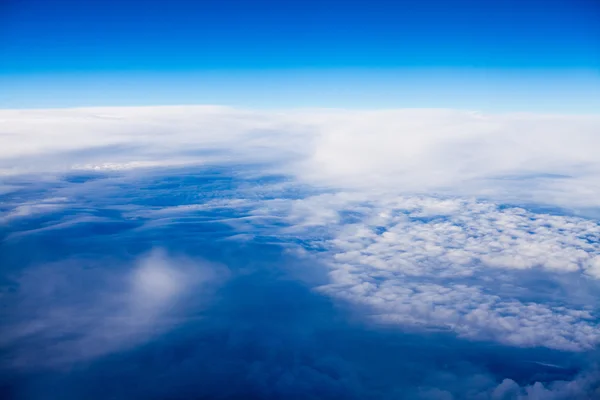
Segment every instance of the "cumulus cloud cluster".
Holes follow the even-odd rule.
[[[267,225],[270,235],[293,242],[300,239],[307,255],[316,250],[329,269],[330,282],[318,290],[365,307],[374,320],[404,326],[409,325],[451,330],[465,337],[529,347],[544,346],[557,349],[580,351],[594,348],[600,339],[598,320],[598,303],[593,294],[600,286],[595,267],[600,256],[600,225],[596,221],[573,216],[553,215],[471,199],[392,195],[372,197],[362,192],[312,195],[301,199],[242,200],[226,203],[235,207],[246,207],[252,225],[244,230],[249,233]],[[546,280],[555,288],[547,293],[537,287]],[[223,202],[215,201],[212,207],[223,207]]]

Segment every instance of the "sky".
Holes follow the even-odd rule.
[[[435,107],[481,109],[492,111],[555,111],[590,113],[599,103],[600,83],[600,6],[593,0],[512,1],[438,0],[412,1],[185,1],[5,0],[0,7],[0,108],[189,104],[220,104],[256,108],[299,107],[345,107],[360,108]]]
[[[0,398],[10,400],[368,399],[373,400],[600,400],[600,52],[600,4],[595,0],[246,1],[66,0],[0,0]]]

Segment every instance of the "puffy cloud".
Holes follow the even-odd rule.
[[[594,257],[588,261],[588,264],[585,272],[589,275],[597,279],[600,279],[600,256],[596,256]]]
[[[569,381],[556,381],[545,385],[541,382],[536,382],[532,384],[521,386],[510,379],[506,379],[494,389],[491,395],[491,400],[558,400],[579,399],[579,400],[600,398],[600,386],[598,380],[598,371],[594,370],[580,375],[576,379]]]
[[[280,200],[257,204],[256,215],[286,215],[291,227],[282,230],[307,241],[307,247],[321,249],[320,258],[329,264],[331,283],[320,288],[324,292],[366,308],[375,321],[403,326],[417,326],[451,330],[462,336],[482,340],[492,340],[516,346],[544,346],[558,349],[579,351],[594,348],[600,340],[600,329],[597,324],[598,303],[574,304],[572,292],[561,296],[561,277],[586,281],[590,288],[599,288],[600,284],[591,281],[600,252],[600,225],[595,221],[576,217],[535,213],[519,207],[499,206],[489,202],[465,199],[418,196],[391,196],[374,199],[363,195],[341,193],[333,195],[319,195],[287,202]],[[548,295],[536,291],[535,280],[529,282],[533,287],[524,287],[520,276],[522,270],[530,270],[541,279],[553,280],[558,288]],[[304,210],[316,210],[323,233],[315,237],[316,219]]]

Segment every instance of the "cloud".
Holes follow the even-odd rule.
[[[28,217],[32,215],[48,213],[62,209],[68,206],[66,202],[67,198],[50,198],[48,199],[42,199],[38,201],[21,203],[0,217],[0,224],[5,224],[10,222],[15,219],[19,218]]]
[[[274,113],[209,107],[1,111],[0,163],[5,179],[0,191],[0,247],[2,316],[0,390],[13,390],[13,398],[45,398],[55,392],[65,398],[310,398],[587,399],[596,397],[599,382],[594,360],[599,343],[600,227],[596,214],[600,171],[597,155],[599,118],[589,116],[489,115],[453,110],[344,111],[304,110]]]
[[[11,308],[4,322],[0,345],[9,355],[4,362],[15,368],[30,369],[67,366],[75,362],[85,361],[138,346],[186,322],[190,308],[205,306],[216,286],[224,277],[224,270],[205,262],[199,263],[189,259],[169,256],[162,250],[155,250],[135,261],[132,266],[122,265],[111,265],[110,260],[93,263],[83,260],[63,261],[59,264],[28,268],[25,272],[16,277],[18,289],[4,298],[3,302]],[[194,296],[193,307],[186,303],[193,291]]]
[[[536,382],[530,385],[522,386],[510,379],[506,379],[494,389],[491,395],[491,400],[503,400],[507,399],[528,400],[556,400],[579,399],[591,399],[600,398],[600,388],[597,377],[598,371],[591,371],[577,377],[577,378],[571,381],[558,381],[545,385],[540,382]]]
[[[41,230],[13,232],[11,238],[65,229],[83,230],[88,225],[98,226],[93,230],[143,241],[166,241],[169,237],[180,243],[199,239],[200,232],[210,233],[208,237],[231,238],[241,243],[258,240],[283,246],[301,257],[318,257],[328,278],[318,289],[335,299],[353,304],[371,323],[414,329],[442,329],[472,340],[489,341],[520,347],[542,347],[579,352],[595,348],[600,338],[597,317],[600,305],[595,296],[600,284],[595,278],[595,264],[600,254],[600,225],[594,220],[574,216],[550,214],[471,198],[381,193],[375,198],[362,191],[340,191],[325,193],[298,192],[298,182],[262,182],[240,176],[238,183],[217,188],[213,179],[221,180],[218,174],[208,180],[189,169],[158,176],[133,174],[88,181],[53,192],[54,196],[69,197],[69,192],[79,185],[79,191],[72,194],[80,198],[99,191],[108,197],[90,198],[83,209],[117,207],[144,199],[142,203],[121,209],[117,218],[105,216],[58,219]],[[110,195],[110,205],[102,205]],[[171,192],[173,181],[178,189]],[[183,195],[189,200],[180,202]]]
[[[301,132],[305,125],[289,124],[286,118],[276,115],[266,115],[221,107],[199,107],[174,107],[52,110],[0,110],[0,117],[4,122],[4,128],[0,136],[0,171],[8,175],[45,172],[61,172],[73,170],[109,171],[171,166],[216,164],[226,162],[263,162],[288,159],[304,149],[308,143]],[[278,134],[286,131],[285,137]],[[96,116],[103,113],[102,119]]]
[[[589,275],[597,279],[600,279],[600,256],[596,256],[591,259],[588,262],[587,268],[586,268],[585,272]]]
[[[178,107],[117,108],[56,110],[1,110],[0,117],[4,122],[1,138],[0,166],[5,174],[34,173],[77,169],[94,170],[114,170],[172,166],[260,163],[266,166],[262,169],[292,176],[300,182],[334,188],[344,187],[376,192],[384,190],[408,193],[440,193],[556,205],[585,210],[596,207],[595,199],[600,195],[600,163],[594,150],[600,146],[597,132],[600,127],[600,117],[523,114],[483,114],[457,110],[415,109],[380,111],[300,110],[284,112],[259,112],[207,106],[199,107]]]
[[[599,290],[600,283],[592,280],[600,250],[600,225],[594,221],[577,217],[535,213],[522,208],[469,199],[422,196],[393,196],[371,199],[369,195],[342,193],[286,201],[281,199],[257,203],[254,215],[286,215],[290,228],[282,228],[282,235],[289,233],[306,241],[307,248],[319,248],[321,260],[329,266],[331,283],[318,289],[362,307],[377,323],[447,329],[470,339],[492,340],[511,345],[532,347],[541,346],[565,350],[580,351],[595,348],[600,340],[600,331],[597,325],[598,303],[588,298],[581,303],[576,301],[568,282],[577,280],[580,292]],[[553,282],[555,289],[547,294],[535,289],[535,278],[526,282],[521,281],[526,270],[537,276],[538,285],[545,280]],[[315,237],[314,233],[320,224],[322,234]],[[305,210],[317,210],[314,215]]]

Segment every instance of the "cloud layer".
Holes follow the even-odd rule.
[[[595,149],[600,148],[600,117],[521,114],[483,114],[469,111],[427,109],[378,111],[313,110],[281,112],[256,112],[209,106],[186,107],[110,108],[59,110],[0,110],[1,132],[0,169],[6,174],[75,169],[112,170],[193,164],[261,163],[308,184],[376,190],[472,195],[585,209],[596,208],[595,198],[600,194],[600,164]]]
[[[596,357],[600,336],[600,230],[598,209],[600,164],[593,150],[600,147],[597,116],[486,115],[452,110],[347,111],[313,110],[267,113],[212,107],[168,107],[164,108],[0,111],[0,167],[4,175],[0,191],[0,280],[3,328],[0,337],[0,391],[9,398],[44,399],[50,393],[60,393],[63,399],[108,397],[128,399],[194,398],[529,399],[588,399],[600,395]]]

